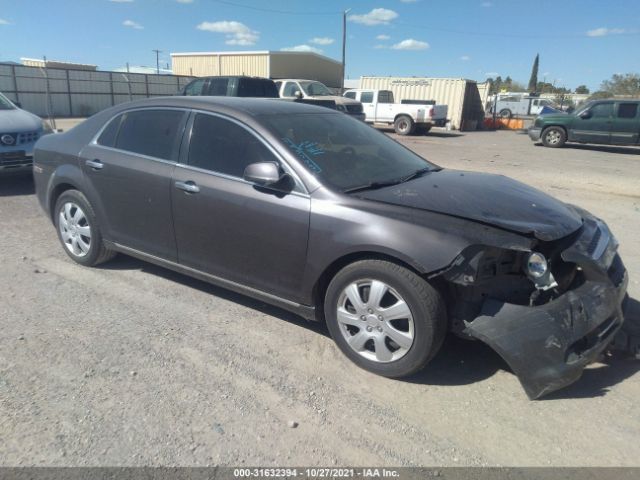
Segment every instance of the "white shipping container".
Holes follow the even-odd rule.
[[[400,102],[405,99],[416,100],[435,100],[437,104],[448,105],[448,112],[451,128],[459,129],[462,123],[463,110],[465,98],[465,91],[468,83],[473,81],[460,78],[438,78],[416,77],[364,77],[360,78],[360,89],[383,89],[392,91],[396,102]]]

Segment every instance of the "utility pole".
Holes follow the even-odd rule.
[[[345,62],[346,54],[346,31],[347,13],[352,9],[347,9],[343,11],[343,16],[342,47],[342,70],[341,89],[341,93],[345,92],[344,91],[344,80],[346,72]]]
[[[156,74],[159,75],[159,53],[160,53],[163,51],[156,49],[151,50],[156,53]]]

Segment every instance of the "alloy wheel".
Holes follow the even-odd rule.
[[[91,228],[86,215],[82,209],[76,204],[72,202],[65,202],[59,212],[59,229],[62,240],[65,246],[70,253],[77,257],[83,257],[87,255],[91,246]]]
[[[560,142],[561,137],[560,133],[556,130],[552,130],[548,132],[547,132],[545,136],[545,138],[548,144],[554,145]]]
[[[374,362],[385,363],[396,361],[406,355],[414,341],[414,320],[409,306],[399,293],[390,286],[381,281],[372,279],[363,279],[350,284],[344,289],[339,298],[337,308],[337,320],[342,334],[350,348],[365,358]]]

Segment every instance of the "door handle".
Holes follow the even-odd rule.
[[[184,191],[188,193],[196,193],[200,192],[200,188],[192,181],[183,182],[179,181],[176,181],[175,184],[176,188],[177,188]]]
[[[94,160],[87,160],[85,163],[86,165],[94,170],[98,170],[103,169],[104,165],[100,160],[96,159]]]

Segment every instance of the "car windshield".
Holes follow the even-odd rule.
[[[13,104],[3,95],[0,92],[0,110],[11,110],[15,108]]]
[[[331,96],[332,94],[325,85],[319,82],[299,82],[301,87],[308,96]]]
[[[305,167],[323,183],[340,191],[345,191],[379,187],[407,181],[416,176],[439,168],[387,136],[364,123],[342,114],[330,114],[317,114],[267,115],[262,118],[263,122],[280,138],[282,142],[301,162]]]

